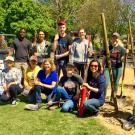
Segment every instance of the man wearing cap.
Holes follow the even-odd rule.
[[[70,111],[74,108],[78,106],[76,106],[79,98],[79,94],[80,86],[81,85],[83,84],[83,80],[80,75],[76,74],[76,69],[73,63],[68,63],[67,65],[66,72],[67,70],[67,75],[62,76],[59,82],[59,84],[56,91],[56,101],[59,101],[61,97],[64,101],[65,99],[65,102],[62,107],[61,111],[66,112]]]
[[[53,50],[55,55],[54,56],[55,61],[57,66],[58,74],[59,75],[60,75],[60,71],[61,69],[64,75],[66,74],[66,64],[68,63],[69,59],[69,51],[71,47],[72,42],[72,38],[68,35],[67,35],[65,31],[66,31],[66,25],[67,25],[65,21],[66,20],[60,20],[58,24],[59,32],[59,34],[56,34],[54,38],[54,45]]]
[[[117,94],[119,82],[120,78],[122,74],[122,61],[124,60],[124,56],[126,52],[125,48],[120,45],[119,42],[119,35],[116,31],[114,34],[113,32],[112,39],[112,49],[110,51],[110,55],[111,63],[113,74],[114,82],[115,94]],[[106,79],[106,88],[105,93],[106,95],[108,84],[109,86],[110,79],[108,67],[106,59],[106,56],[105,59],[105,71],[104,71]],[[112,97],[111,96],[110,101],[112,101]]]
[[[24,95],[28,95],[32,94],[32,89],[34,86],[34,81],[36,78],[38,73],[41,69],[37,64],[38,61],[37,56],[33,55],[30,57],[29,64],[29,65],[24,75],[24,86],[25,88],[23,92]],[[28,99],[31,100],[33,99]]]

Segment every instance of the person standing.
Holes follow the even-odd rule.
[[[124,60],[124,56],[126,52],[126,49],[119,44],[119,35],[116,31],[114,34],[113,32],[112,39],[112,48],[109,49],[111,49],[110,52],[110,56],[112,69],[114,81],[114,86],[115,94],[117,94],[120,77],[122,76],[122,61]],[[106,59],[106,58],[105,56],[103,61],[104,63],[103,68],[104,66],[104,72],[106,79],[106,83],[105,94],[106,96],[108,86],[110,81],[109,71]],[[112,101],[112,97],[111,96],[110,101]]]
[[[83,28],[79,30],[79,35],[80,39],[74,41],[71,48],[71,58],[76,68],[78,69],[79,73],[80,75],[81,73],[81,76],[84,80],[84,73],[85,69],[84,69],[86,66],[88,62],[89,54],[90,49],[92,52],[92,46],[90,46],[88,40],[85,38],[86,34],[85,30]]]
[[[15,66],[20,69],[23,69],[21,68],[26,69],[28,67],[27,62],[28,61],[30,52],[32,47],[32,43],[26,38],[25,37],[27,32],[26,29],[22,28],[21,28],[19,32],[19,33],[18,37],[14,40],[12,45],[11,46],[11,52],[10,56],[11,55],[15,54]]]
[[[54,45],[53,49],[55,56],[54,54],[55,63],[57,67],[58,75],[60,75],[60,74],[61,69],[64,76],[66,73],[66,66],[69,61],[69,51],[71,47],[72,43],[72,38],[66,33],[67,25],[65,21],[66,20],[60,20],[58,24],[59,34],[56,34],[54,38]]]
[[[46,35],[45,34],[41,29],[38,34],[38,42],[36,44],[36,51],[34,52],[34,56],[35,54],[38,58],[38,64],[39,66],[44,62],[42,61],[46,58],[50,58],[51,52],[51,43],[49,41],[45,40]]]

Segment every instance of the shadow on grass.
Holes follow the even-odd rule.
[[[110,118],[110,121],[112,117],[113,118],[117,120],[121,126],[123,125],[124,121],[125,121],[132,116],[132,114],[128,112],[118,111],[120,112],[112,112],[111,108],[110,110],[106,111],[108,110],[104,111],[102,109],[103,117],[108,118]]]

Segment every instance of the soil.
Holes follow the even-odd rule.
[[[95,118],[98,119],[99,119],[101,123],[105,126],[113,133],[117,135],[135,135],[135,128],[134,128],[130,131],[126,131],[123,129],[122,128],[122,123],[128,118],[132,116],[133,105],[135,102],[135,84],[134,73],[133,68],[129,67],[127,67],[126,70],[124,83],[126,87],[124,87],[124,94],[122,94],[126,96],[126,98],[123,98],[117,99],[118,104],[119,108],[119,112],[117,113],[115,113],[114,107],[113,105],[109,103],[109,98],[111,89],[109,87],[106,99],[106,103],[101,108],[100,114]],[[121,88],[121,86],[119,88],[118,95],[119,95]],[[120,79],[120,83],[121,85],[121,80]]]

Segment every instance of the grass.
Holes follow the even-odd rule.
[[[23,109],[25,105],[25,103],[21,102],[19,102],[19,104],[15,106],[8,104],[3,105],[2,103],[0,106],[0,135],[91,135],[111,135],[113,134],[109,132],[109,130],[102,126],[100,122],[96,119],[88,117],[86,118],[77,118],[74,114],[66,113],[61,113],[59,109],[53,110],[48,110],[43,107],[38,111],[28,111]]]

